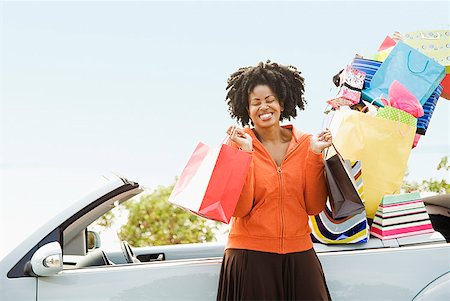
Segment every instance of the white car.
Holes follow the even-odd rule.
[[[31,300],[35,301],[62,300],[215,300],[224,245],[220,243],[212,243],[131,248],[127,242],[121,242],[120,252],[99,248],[98,236],[87,231],[88,226],[115,206],[139,194],[142,190],[138,184],[116,176],[111,176],[105,184],[50,220],[5,256],[0,258],[0,300],[5,301]],[[450,300],[450,246],[439,232],[383,241],[372,237],[366,244],[333,246],[318,244],[313,245],[323,266],[329,289],[333,300]],[[88,247],[88,235],[93,239],[92,248]]]

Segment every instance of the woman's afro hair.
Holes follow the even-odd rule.
[[[286,66],[269,61],[265,63],[261,62],[256,66],[244,67],[240,68],[229,77],[226,88],[227,92],[226,100],[231,117],[237,119],[243,126],[247,125],[251,122],[248,111],[248,104],[249,95],[256,86],[261,85],[265,85],[269,86],[284,109],[280,117],[280,121],[285,119],[289,120],[297,116],[296,108],[304,110],[306,103],[304,96],[304,79],[300,74],[296,67],[290,65]]]

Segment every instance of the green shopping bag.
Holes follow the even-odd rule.
[[[417,120],[415,117],[408,113],[404,111],[394,107],[390,106],[386,106],[382,108],[379,108],[376,114],[376,117],[385,118],[391,120],[396,121],[415,127],[417,126]]]

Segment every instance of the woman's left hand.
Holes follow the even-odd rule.
[[[317,154],[319,154],[326,148],[327,148],[332,145],[332,135],[329,129],[326,129],[326,130],[317,135],[313,135],[311,138],[310,143],[310,147],[313,152]]]

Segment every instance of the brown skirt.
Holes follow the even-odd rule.
[[[308,251],[285,254],[280,254],[238,249],[227,249],[224,255],[222,264],[217,296],[217,300],[331,300],[331,299],[320,262],[313,248]]]

